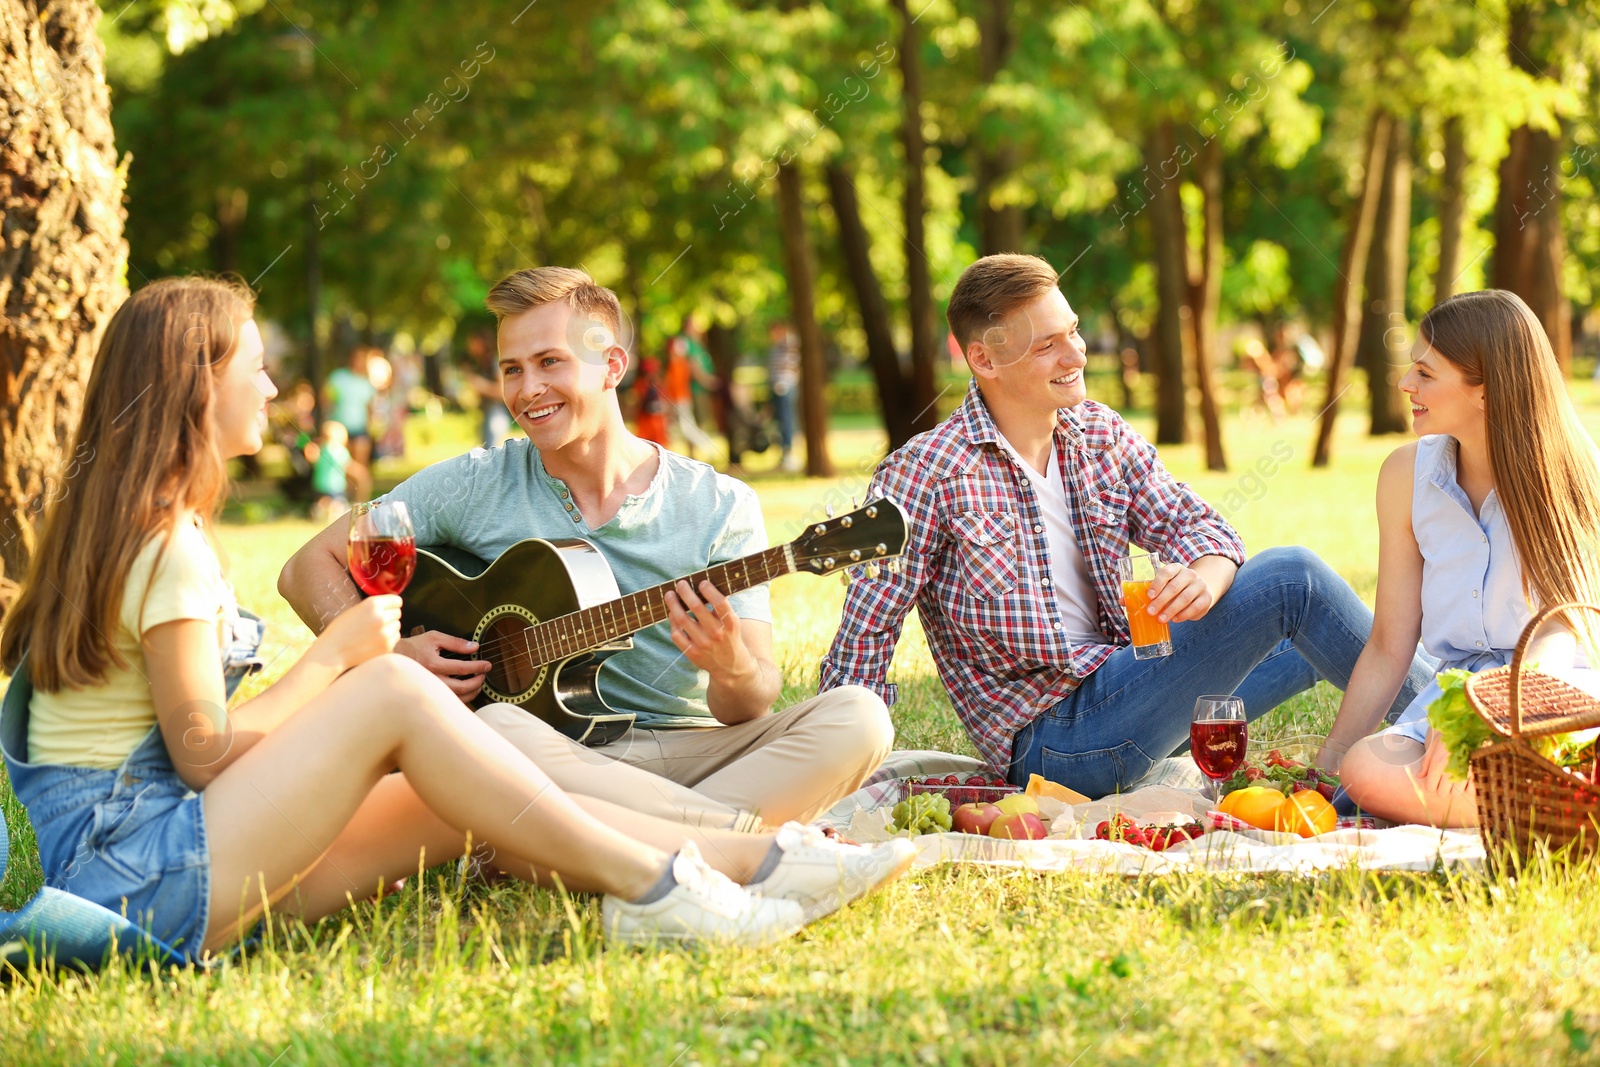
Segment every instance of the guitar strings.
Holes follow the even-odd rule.
[[[511,650],[503,659],[509,664],[545,665],[596,647],[605,641],[583,635],[604,632],[608,628],[585,625],[581,631],[571,629],[579,617],[593,613],[593,618],[603,618],[602,613],[610,615],[604,622],[614,623],[618,614],[629,626],[621,635],[634,633],[665,620],[667,616],[645,623],[636,621],[659,607],[664,610],[664,602],[650,596],[657,593],[661,598],[677,584],[675,580],[512,631],[481,644],[474,655],[479,658],[500,656],[512,643],[521,643],[524,647]],[[764,571],[764,577],[747,587],[763,584],[787,572],[787,563],[781,546],[708,568],[701,572],[720,587],[737,567],[742,569],[741,579],[747,579],[752,571]],[[641,604],[629,606],[643,597],[650,597]],[[713,575],[722,571],[720,583]],[[568,648],[574,642],[578,647]]]

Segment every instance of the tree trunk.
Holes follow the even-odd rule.
[[[1500,167],[1500,187],[1496,210],[1496,244],[1494,258],[1493,285],[1516,293],[1526,301],[1544,327],[1564,375],[1570,372],[1571,350],[1570,306],[1565,294],[1562,267],[1565,254],[1565,241],[1561,218],[1559,140],[1545,130],[1524,126],[1511,132],[1508,152]]]
[[[1570,305],[1565,295],[1563,271],[1565,240],[1561,217],[1561,180],[1560,134],[1524,125],[1510,132],[1507,156],[1501,161],[1495,219],[1495,251],[1492,277],[1495,287],[1514,291],[1527,302],[1544,327],[1563,373],[1570,373],[1571,347]],[[1544,81],[1558,80],[1558,72],[1545,56],[1534,56],[1538,13],[1537,5],[1523,3],[1511,6],[1507,38],[1510,62],[1527,74]]]
[[[937,328],[932,292],[930,264],[925,252],[925,148],[920,110],[922,99],[919,44],[914,19],[908,14],[906,0],[894,0],[894,6],[901,16],[900,60],[902,77],[902,143],[906,162],[903,194],[904,248],[907,265],[908,305],[911,339],[912,433],[930,429],[939,422],[936,406],[935,369],[942,350],[942,335]]]
[[[1363,284],[1375,225],[1393,118],[1387,111],[1380,109],[1374,113],[1368,132],[1361,191],[1351,206],[1339,269],[1339,280],[1335,296],[1327,391],[1313,453],[1313,467],[1327,466],[1331,457],[1331,443],[1341,398],[1354,360],[1362,315]]]
[[[1358,362],[1366,372],[1369,389],[1370,435],[1376,436],[1406,432],[1409,428],[1406,402],[1397,385],[1409,354],[1408,322],[1406,313],[1411,189],[1410,124],[1398,118],[1391,125],[1371,254],[1366,275],[1367,313],[1359,329]]]
[[[1199,262],[1190,273],[1189,301],[1195,375],[1198,388],[1208,471],[1226,471],[1227,466],[1213,378],[1221,279],[1223,268],[1223,155],[1219,139],[1212,138],[1201,151],[1198,162],[1198,179],[1203,198],[1204,223]]]
[[[1174,126],[1171,120],[1163,119],[1152,130],[1145,145],[1147,186],[1151,195],[1150,208],[1151,235],[1156,258],[1158,309],[1152,333],[1157,380],[1156,411],[1157,419],[1156,444],[1181,444],[1187,440],[1183,310],[1188,300],[1187,239],[1181,197]]]
[[[0,267],[0,480],[0,608],[24,574],[34,545],[34,525],[59,474],[64,452],[80,413],[88,371],[104,325],[125,295],[124,172],[117,164],[101,45],[96,30],[101,10],[90,0],[41,4],[31,0],[0,0]]]
[[[982,251],[984,255],[1023,251],[1025,221],[1023,209],[1015,203],[995,204],[992,197],[995,189],[1016,167],[1016,149],[1003,135],[997,136],[992,132],[998,123],[998,117],[986,114],[979,117],[978,145],[974,187]],[[992,86],[1007,63],[1014,45],[1010,24],[1010,0],[984,0],[978,5],[979,39],[978,46],[980,83],[985,87]]]
[[[792,318],[799,337],[801,356],[800,364],[801,416],[807,454],[806,473],[814,477],[832,477],[833,468],[828,451],[825,387],[827,375],[821,335],[815,312],[814,283],[814,259],[804,215],[803,176],[796,161],[778,167],[778,207]]]
[[[1438,213],[1440,230],[1438,263],[1434,281],[1434,304],[1439,303],[1453,295],[1459,281],[1465,199],[1464,185],[1468,161],[1464,124],[1458,114],[1447,119],[1443,126],[1444,166],[1441,178]]]
[[[910,384],[894,345],[888,308],[880,283],[871,263],[870,236],[861,219],[858,197],[848,164],[836,158],[827,168],[827,181],[839,232],[841,249],[858,306],[866,342],[868,362],[874,378],[890,451],[897,449],[913,436]]]

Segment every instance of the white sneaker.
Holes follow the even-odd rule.
[[[658,942],[735,944],[753,946],[769,944],[795,934],[805,923],[801,906],[792,901],[755,895],[706,865],[694,843],[686,841],[672,861],[672,872],[677,884],[662,899],[649,904],[632,903],[608,894],[602,902],[602,919],[605,935],[614,942],[630,945]]]
[[[790,822],[781,827],[775,840],[783,855],[769,877],[747,887],[753,892],[769,897],[798,902],[808,923],[829,914],[865,896],[903,874],[918,853],[917,845],[904,837],[869,846],[849,844],[829,838],[817,827]]]

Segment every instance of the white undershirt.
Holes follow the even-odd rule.
[[[1050,564],[1049,585],[1054,591],[1063,633],[1072,644],[1106,644],[1109,639],[1099,631],[1097,616],[1098,597],[1087,562],[1076,541],[1055,442],[1051,443],[1048,471],[1041,474],[1019,453],[1003,435],[997,435],[1002,445],[1015,459],[1034,487],[1045,530]]]

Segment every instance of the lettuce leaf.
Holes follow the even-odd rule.
[[[1441,671],[1437,678],[1442,694],[1428,706],[1428,722],[1440,735],[1449,757],[1446,770],[1453,779],[1464,780],[1468,777],[1471,753],[1491,739],[1491,732],[1487,724],[1470,705],[1465,694],[1465,683],[1472,673],[1462,668]]]

